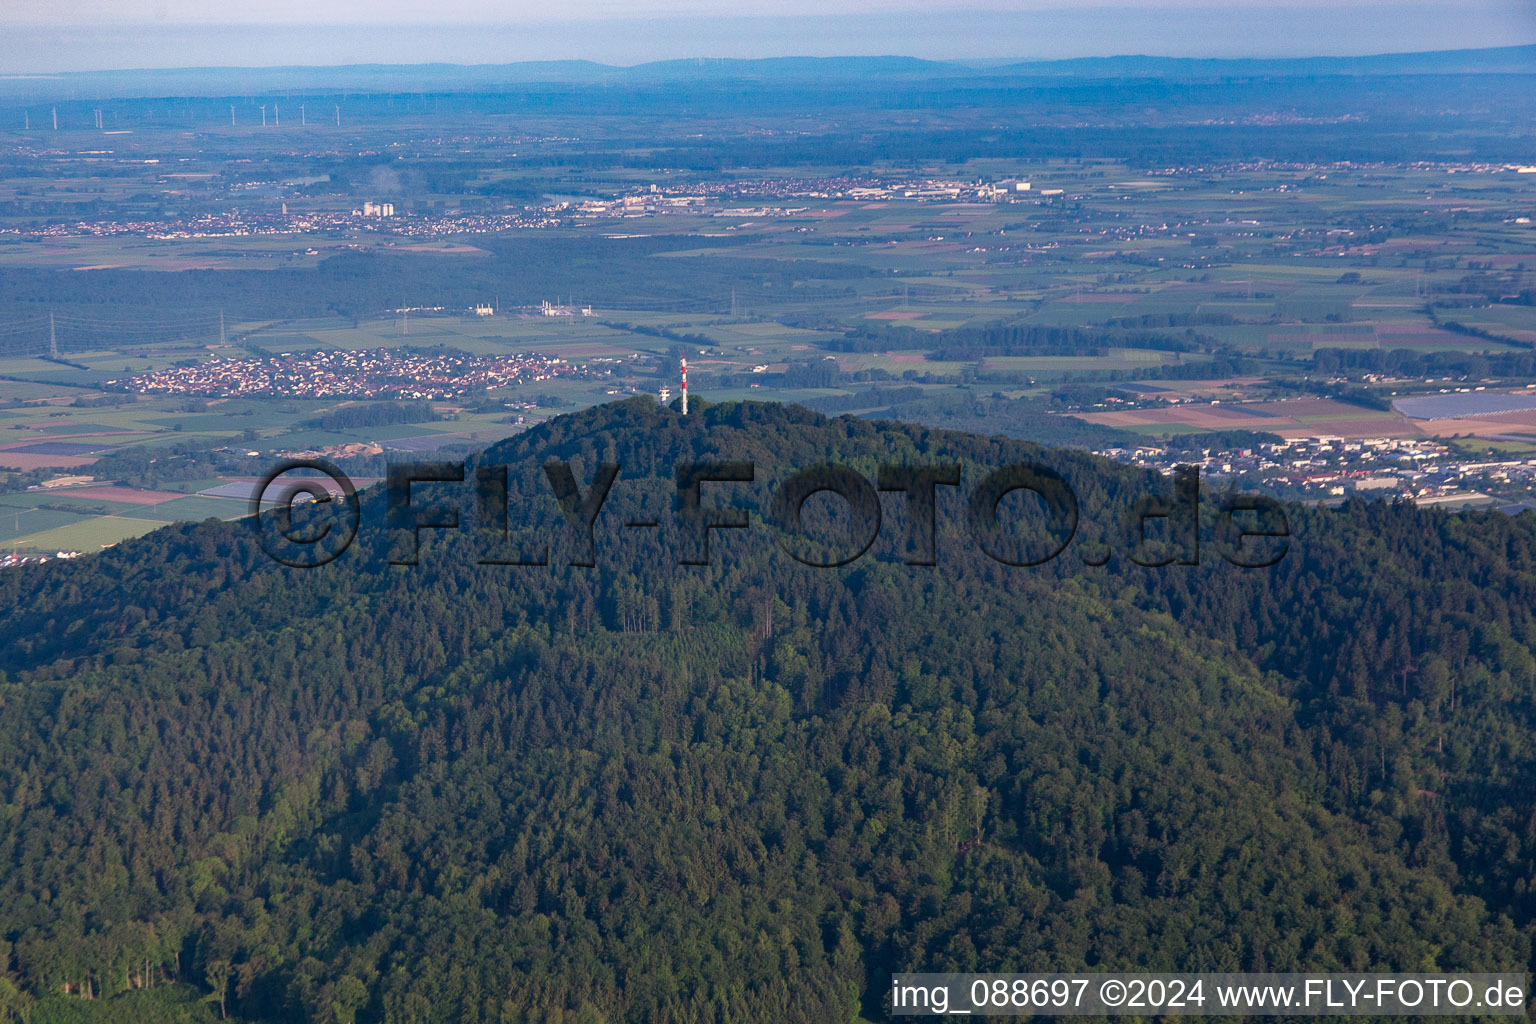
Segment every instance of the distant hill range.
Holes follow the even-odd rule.
[[[692,59],[660,61],[622,67],[581,60],[537,61],[490,65],[431,64],[196,68],[18,75],[0,80],[0,99],[99,96],[211,96],[294,91],[486,91],[534,85],[641,87],[736,82],[783,84],[881,80],[894,82],[1060,78],[1100,79],[1156,78],[1196,80],[1336,76],[1536,74],[1536,44],[1496,48],[1337,57],[1237,59],[1159,57],[1133,55],[1040,61],[937,61],[908,57],[788,57],[757,59]]]

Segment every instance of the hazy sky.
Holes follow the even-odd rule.
[[[870,15],[949,11],[955,14],[1012,14],[1113,7],[1157,11],[1203,12],[1215,20],[1239,11],[1302,9],[1323,16],[1351,11],[1376,12],[1385,17],[1404,5],[1393,0],[1064,0],[975,0],[953,4],[897,0],[642,0],[561,0],[557,4],[538,0],[354,0],[242,0],[210,3],[202,0],[23,0],[6,19],[8,26],[78,27],[101,21],[124,24],[272,25],[419,24],[502,24],[563,22],[650,17],[815,15]],[[1442,0],[1446,24],[1452,24],[1471,8],[1531,9],[1531,0],[1514,3],[1491,0]]]
[[[228,65],[451,62],[485,63],[577,57],[624,65],[671,57],[896,54],[930,57],[1056,57],[1136,53],[1197,56],[1279,56],[1375,53],[1536,43],[1536,0],[1441,0],[1437,3],[1369,0],[969,0],[961,4],[886,0],[509,0],[74,0],[11,0],[0,44],[0,74],[96,69]]]

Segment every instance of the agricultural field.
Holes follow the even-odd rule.
[[[265,134],[252,127],[139,125],[103,140],[83,131],[61,132],[37,167],[14,162],[0,182],[0,487],[10,548],[43,549],[71,539],[95,547],[164,522],[244,514],[229,490],[281,457],[331,457],[371,479],[391,461],[470,452],[562,412],[640,395],[676,397],[685,358],[693,396],[802,402],[832,412],[881,412],[949,425],[994,402],[986,423],[1056,443],[1144,445],[1187,433],[1246,431],[1285,438],[1444,437],[1513,444],[1536,426],[1523,412],[1436,419],[1411,418],[1393,408],[1398,399],[1465,386],[1516,388],[1536,379],[1523,357],[1536,349],[1535,177],[1502,162],[1382,153],[1323,165],[1291,157],[1232,158],[1188,142],[1179,161],[1089,143],[989,143],[1004,117],[984,107],[909,114],[914,149],[863,151],[877,120],[846,110],[811,142],[783,114],[763,113],[743,135],[706,110],[647,120],[643,147],[634,122],[572,108],[520,116],[515,134],[485,136],[476,120],[448,121],[470,141],[447,145],[442,124],[378,109],[352,126]],[[531,353],[559,369],[469,391],[446,387],[393,419],[362,386],[232,396],[137,383],[325,354],[493,360]],[[1093,104],[1049,114],[1029,131],[1049,135],[1066,122],[1112,138]],[[1264,153],[1276,129],[1236,127],[1242,152]],[[388,198],[400,211],[394,220],[357,215],[367,201]],[[1326,119],[1284,130],[1336,139]],[[609,157],[600,170],[570,158],[595,146]],[[16,154],[39,143],[36,134],[0,137]],[[1480,122],[1456,129],[1493,146]],[[801,140],[760,152],[761,137]]]
[[[1394,412],[1363,409],[1356,405],[1329,399],[1293,399],[1271,402],[1209,403],[1191,402],[1171,407],[1122,412],[1081,413],[1077,416],[1085,421],[1131,430],[1153,436],[1175,432],[1177,427],[1197,432],[1241,429],[1276,434],[1287,439],[1321,436],[1334,436],[1350,438],[1416,436],[1422,433],[1412,421]]]

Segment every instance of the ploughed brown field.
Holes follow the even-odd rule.
[[[82,456],[69,456],[34,454],[0,450],[0,467],[25,471],[36,469],[54,467],[64,469],[91,465],[96,461],[96,457]]]
[[[58,492],[73,497],[80,497],[142,505],[152,505],[188,496],[182,493],[134,489],[108,485],[84,488],[71,488]]]
[[[1313,398],[1288,401],[1225,405],[1189,404],[1153,409],[1075,414],[1081,419],[1109,426],[1130,427],[1165,425],[1174,433],[1180,426],[1200,430],[1247,429],[1272,433],[1288,438],[1324,435],[1350,437],[1395,436],[1424,433],[1401,415],[1368,409],[1331,399]]]

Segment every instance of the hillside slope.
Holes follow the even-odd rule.
[[[560,540],[550,569],[477,564],[470,533],[424,539],[417,566],[390,566],[405,544],[380,528],[382,494],[369,493],[357,543],[332,565],[301,571],[273,564],[245,523],[172,527],[76,563],[53,563],[0,576],[0,971],[16,994],[84,1019],[145,987],[178,993],[164,1011],[270,1021],[818,1021],[877,1018],[894,969],[1529,969],[1536,820],[1530,810],[1536,523],[1356,503],[1337,513],[1290,508],[1291,553],[1271,569],[1242,570],[1204,553],[1200,565],[1141,568],[1124,557],[1122,512],[1161,482],[1077,452],[758,404],[705,405],[686,419],[642,399],[561,417],[484,454],[508,465],[516,542],[547,537],[558,516],[541,465],[571,458],[583,493],[599,460],[623,467],[598,523],[595,568],[568,567]],[[730,458],[757,462],[754,484],[710,484],[705,504],[758,506],[791,470],[835,460],[873,479],[880,463],[963,464],[965,488],[940,490],[938,566],[904,564],[899,494],[870,553],[839,569],[793,562],[763,526],[713,535],[710,566],[678,566],[673,533],[624,528],[632,518],[670,519],[676,464]],[[1063,556],[1036,568],[1011,568],[978,553],[963,531],[963,498],[990,467],[1032,459],[1051,465],[1078,493],[1083,524]],[[1078,556],[1103,541],[1118,552],[1101,568]]]

